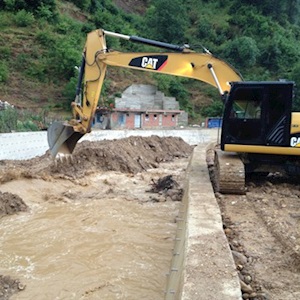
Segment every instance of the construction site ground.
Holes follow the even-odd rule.
[[[0,299],[55,299],[164,299],[165,275],[170,267],[169,258],[176,229],[176,219],[184,186],[185,171],[193,148],[179,138],[133,137],[113,141],[85,142],[78,144],[72,159],[54,162],[49,154],[26,161],[0,161],[0,222],[1,226]],[[300,187],[298,182],[272,173],[267,177],[255,177],[247,180],[247,191],[245,195],[216,195],[222,213],[224,231],[228,239],[241,281],[243,299],[300,300]],[[72,237],[72,227],[76,231]],[[105,240],[111,243],[109,248]]]

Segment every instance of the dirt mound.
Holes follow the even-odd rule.
[[[117,140],[94,142],[85,142],[81,143],[74,153],[72,159],[61,164],[51,165],[51,173],[58,173],[73,177],[80,177],[94,170],[113,171],[117,171],[125,173],[136,173],[151,168],[156,168],[160,162],[172,161],[176,157],[186,157],[191,154],[192,147],[187,144],[180,138],[171,137],[161,138],[157,136],[149,137],[133,137]]]
[[[87,174],[97,171],[116,171],[134,174],[150,168],[157,168],[158,163],[171,161],[176,158],[188,157],[192,153],[193,147],[187,144],[183,139],[175,137],[160,137],[156,136],[146,137],[138,137],[140,136],[114,140],[108,140],[93,142],[85,141],[77,145],[72,157],[65,157],[60,160],[53,161],[49,153],[31,160],[16,162],[18,161],[2,161],[0,165],[0,183],[16,179],[21,177],[30,178],[42,178],[46,179],[50,177],[62,177],[70,179],[82,178]]]
[[[20,211],[26,211],[28,207],[27,206],[19,196],[14,194],[8,193],[7,192],[3,193],[0,190],[0,216],[3,215],[10,215],[16,213]]]

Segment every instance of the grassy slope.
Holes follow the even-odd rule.
[[[21,108],[39,109],[54,106],[54,104],[63,100],[62,92],[68,80],[56,82],[53,78],[49,78],[48,82],[41,82],[31,77],[24,75],[24,71],[27,66],[22,66],[20,59],[23,55],[37,56],[35,61],[38,61],[39,54],[45,50],[35,41],[36,33],[40,28],[35,24],[29,27],[17,27],[14,23],[9,13],[5,17],[8,21],[2,21],[2,27],[0,31],[0,46],[10,50],[10,56],[7,60],[9,71],[9,80],[5,83],[0,83],[0,100],[7,101],[12,104]],[[110,87],[109,91],[111,94],[123,91],[128,86],[133,83],[155,83],[147,73],[117,68],[108,68],[107,78],[110,82]],[[59,9],[61,13],[81,22],[85,22],[87,18],[81,11],[72,4],[63,1],[59,3]],[[134,1],[132,3],[134,12],[142,12],[145,7],[143,1]],[[116,1],[122,8],[125,2],[127,8],[130,8],[130,4],[123,1]],[[136,3],[140,2],[140,6]],[[85,45],[83,41],[82,47]]]

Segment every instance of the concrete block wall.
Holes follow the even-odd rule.
[[[157,90],[157,88],[156,87],[152,85],[138,84],[133,84],[127,88],[123,93],[126,96],[137,94],[142,95],[152,95],[156,94]]]
[[[165,110],[179,110],[179,102],[173,97],[164,97],[163,102],[163,107],[161,107]]]
[[[133,84],[125,90],[122,94],[121,98],[115,98],[115,106],[117,109],[121,109],[125,108],[130,109],[138,109],[145,110],[149,109],[168,110],[179,110],[179,104],[175,97],[166,97],[163,92],[158,91],[156,87],[151,85]]]
[[[188,123],[188,113],[184,112],[182,112],[182,113],[178,115],[178,126],[186,126]]]

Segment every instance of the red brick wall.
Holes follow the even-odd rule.
[[[142,128],[160,128],[167,127],[165,128],[175,127],[177,124],[177,116],[179,116],[175,114],[171,115],[173,114],[154,113],[151,113],[147,114],[142,114]]]
[[[176,114],[166,114],[168,115],[163,115],[162,124],[163,127],[173,127],[177,126],[177,121],[178,115]]]
[[[177,126],[178,118],[178,114],[151,113],[147,114],[143,113],[141,115],[141,128],[149,129],[152,128],[171,128]],[[135,113],[129,113],[115,112],[111,114],[111,128],[114,129],[120,128],[135,129]],[[124,122],[122,125],[119,120],[123,120]]]
[[[158,113],[154,114],[152,113],[148,113],[150,114],[142,114],[142,128],[154,128],[159,127],[159,115]]]

